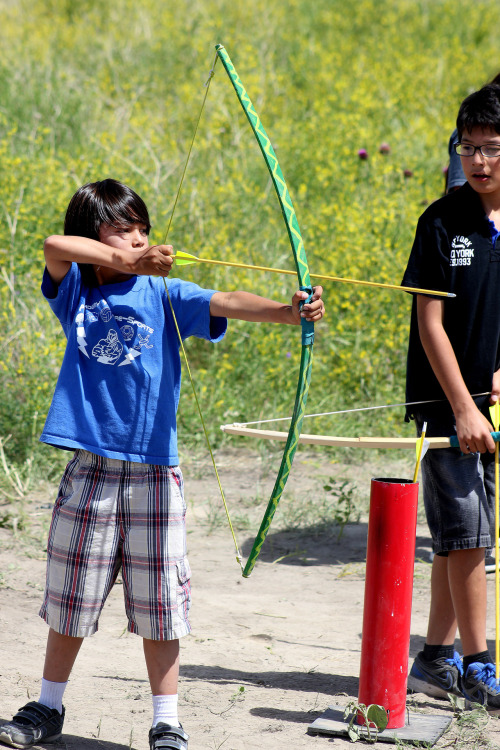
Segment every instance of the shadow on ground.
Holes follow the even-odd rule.
[[[201,680],[214,684],[234,684],[239,686],[245,683],[270,689],[292,690],[306,692],[324,693],[334,695],[341,693],[350,696],[357,696],[359,679],[357,677],[315,672],[294,672],[288,671],[282,672],[274,671],[258,673],[212,666],[190,665],[188,664],[180,667],[181,678],[188,680]]]
[[[33,750],[131,750],[131,744],[127,745],[104,741],[96,738],[86,738],[68,734],[64,734],[59,741],[48,743],[43,743],[31,746]],[[6,720],[0,719],[0,723]],[[1,748],[6,746],[0,745]]]
[[[339,537],[339,531],[334,528],[326,531],[323,526],[311,526],[301,529],[270,532],[267,536],[260,554],[260,559],[265,562],[296,566],[311,566],[356,563],[364,563],[366,559],[367,531],[368,527],[366,522],[355,524],[347,524]],[[428,561],[431,548],[431,543],[429,537],[417,536],[415,556],[417,560]],[[253,538],[249,538],[242,544],[243,557],[248,558],[253,544]]]

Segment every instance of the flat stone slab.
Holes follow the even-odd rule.
[[[377,735],[377,741],[390,743],[403,742],[418,744],[422,743],[433,745],[444,733],[452,721],[452,717],[445,717],[433,715],[419,714],[408,712],[406,725],[401,728],[380,730]],[[348,722],[343,718],[344,710],[342,706],[332,705],[308,727],[307,732],[312,735],[347,736],[347,730]],[[361,739],[368,736],[366,728],[359,725]]]

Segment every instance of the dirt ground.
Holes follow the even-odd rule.
[[[368,503],[371,476],[412,476],[411,459],[386,457],[344,465],[342,455],[298,454],[287,491],[252,577],[243,580],[236,562],[230,534],[220,514],[217,487],[203,460],[187,459],[183,462],[189,508],[188,543],[193,585],[192,634],[181,641],[180,719],[190,736],[190,750],[320,750],[334,745],[344,749],[351,744],[346,737],[309,736],[306,728],[332,704],[344,706],[358,695],[367,528],[366,513],[358,523],[348,523],[340,540],[329,530],[312,524],[298,530],[283,529],[289,507],[305,494],[319,499],[326,480],[333,476],[355,481],[358,494]],[[148,733],[152,712],[140,637],[127,634],[120,583],[116,585],[106,607],[97,634],[84,643],[65,696],[66,720],[62,739],[50,747],[73,750],[148,750]],[[28,530],[15,534],[11,528],[0,528],[0,719],[8,718],[29,699],[38,699],[47,627],[37,615],[44,583],[44,546],[54,493],[38,491],[27,499]],[[218,457],[222,482],[240,527],[245,520],[248,528],[238,534],[243,553],[247,556],[264,507],[253,509],[254,497],[266,498],[274,478],[265,456],[244,451],[226,452]],[[410,660],[424,644],[429,601],[430,543],[426,525],[419,511],[410,648]],[[461,744],[500,747],[500,720],[491,716],[485,729],[468,741],[456,718],[436,747]],[[452,704],[419,695],[408,697],[408,710],[433,717],[452,717]],[[494,575],[489,575],[489,644],[494,654]]]

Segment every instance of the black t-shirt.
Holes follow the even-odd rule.
[[[412,250],[402,284],[406,286],[423,288],[455,293],[456,298],[444,298],[444,327],[455,353],[464,380],[471,394],[491,391],[493,373],[499,368],[500,322],[500,237],[494,244],[492,238],[492,225],[486,216],[478,194],[466,183],[462,188],[445,196],[428,207],[419,220]],[[415,296],[413,301],[408,352],[406,393],[407,401],[446,399],[426,356],[419,338]],[[406,409],[409,416],[417,412],[427,419],[451,416],[450,406],[446,403],[437,405],[424,405]],[[488,396],[475,400],[486,415]]]

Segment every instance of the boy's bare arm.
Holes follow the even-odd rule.
[[[137,250],[116,248],[98,241],[80,236],[52,235],[44,241],[44,253],[47,269],[52,279],[58,284],[66,275],[72,262],[108,267],[124,273],[146,275],[168,276],[173,262],[173,247],[163,245],[151,246]]]
[[[494,428],[479,410],[471,396],[464,381],[451,343],[443,325],[444,300],[417,295],[417,308],[419,332],[423,347],[433,370],[451,406],[456,419],[457,433],[462,453],[494,451],[495,445],[490,433]]]
[[[210,312],[212,316],[244,320],[252,322],[268,322],[295,325],[299,325],[302,317],[309,321],[316,322],[324,316],[324,304],[321,298],[323,288],[319,286],[314,288],[314,292],[311,301],[299,309],[299,305],[308,296],[306,292],[296,292],[292,299],[292,304],[285,304],[243,291],[225,292],[216,292],[212,297],[210,303]]]

